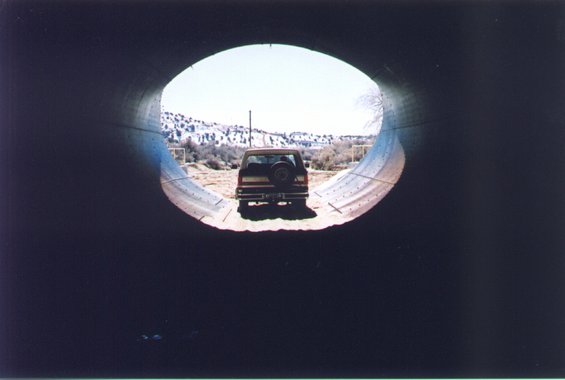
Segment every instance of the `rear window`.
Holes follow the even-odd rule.
[[[285,161],[290,163],[296,167],[296,159],[294,155],[290,153],[288,154],[257,154],[249,155],[247,159],[246,166],[250,164],[268,164],[270,165],[280,161]]]

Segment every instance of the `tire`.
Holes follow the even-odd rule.
[[[305,209],[306,207],[306,199],[299,199],[301,200],[296,200],[292,201],[292,206],[298,209]]]
[[[240,200],[239,203],[239,212],[247,210],[249,206],[249,201]]]
[[[271,166],[269,173],[269,180],[275,187],[282,188],[286,187],[290,185],[294,182],[295,178],[295,171],[293,165],[287,162],[279,161]]]

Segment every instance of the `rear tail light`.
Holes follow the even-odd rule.
[[[304,175],[298,175],[297,174],[295,183],[299,184],[308,185],[308,175],[306,174]]]
[[[239,173],[238,176],[238,180],[237,185],[240,186],[242,185],[242,181],[243,182],[241,173]]]

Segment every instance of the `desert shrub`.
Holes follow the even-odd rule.
[[[181,144],[168,144],[171,146],[186,148],[186,162],[193,162],[203,161],[206,165],[214,169],[223,169],[227,167],[237,166],[241,165],[241,159],[247,147],[235,146],[225,144],[219,145],[219,143],[213,140],[199,144],[189,139]],[[335,137],[331,144],[321,149],[315,149],[307,147],[301,147],[300,149],[303,160],[311,162],[311,168],[321,170],[338,170],[347,166],[352,161],[352,145],[372,144],[372,138],[351,140],[347,139],[342,140]],[[361,149],[356,149],[354,160],[358,161],[362,158],[363,152]]]
[[[344,141],[334,140],[332,144],[320,150],[314,151],[311,157],[312,168],[320,170],[336,170],[344,168],[352,161],[353,145],[363,145],[370,144],[372,141],[368,139],[358,139],[354,140],[342,140]],[[363,156],[363,150],[357,148],[353,157],[355,161],[359,161]]]
[[[301,148],[300,151],[303,160],[307,161],[311,161],[315,152],[314,151],[313,149],[309,148]]]
[[[210,156],[214,156],[214,157],[218,156],[219,149],[218,148],[214,141],[210,141],[210,142],[203,144],[199,146],[199,151],[202,157],[206,157],[207,158]]]
[[[213,157],[210,157],[206,159],[205,164],[208,167],[212,169],[217,170],[223,169],[223,165],[222,164],[217,158]]]
[[[199,147],[196,143],[189,139],[180,146],[186,150],[186,161],[189,162],[194,162],[198,161],[201,157],[200,150],[199,152]]]
[[[318,151],[312,158],[312,168],[320,170],[333,170],[336,165],[335,158],[336,154],[332,146],[328,146]]]
[[[241,164],[241,159],[246,149],[242,147],[232,146],[224,144],[223,145],[219,145],[213,140],[207,143],[198,144],[191,140],[187,140],[179,146],[186,149],[186,158],[187,162],[191,162],[204,161],[207,166],[214,169],[222,169],[227,166],[228,167]]]
[[[231,166],[233,164],[240,164],[243,155],[245,151],[245,148],[234,146],[224,144],[218,147],[218,151],[217,155],[222,161]]]

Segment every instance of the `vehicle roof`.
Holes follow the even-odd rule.
[[[258,154],[262,153],[275,154],[296,153],[299,153],[298,149],[290,148],[251,148],[246,150],[245,154]]]

